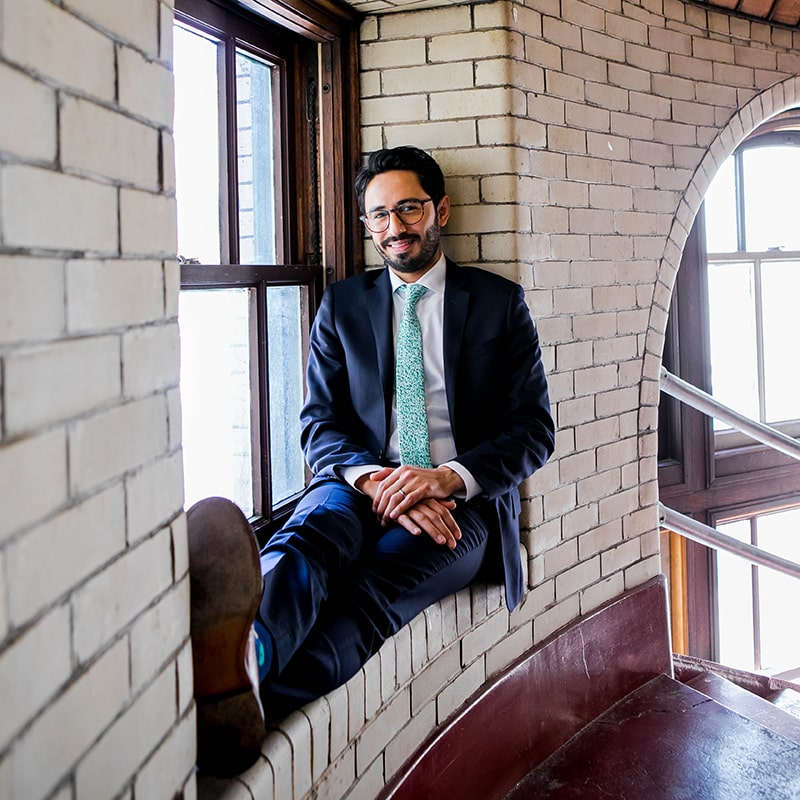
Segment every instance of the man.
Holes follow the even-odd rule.
[[[515,608],[523,592],[518,523],[520,482],[544,464],[554,448],[554,430],[538,338],[520,286],[486,271],[458,266],[443,256],[439,238],[451,212],[441,170],[432,157],[413,147],[401,147],[374,152],[355,180],[362,219],[387,269],[370,271],[328,287],[311,331],[306,400],[302,413],[302,445],[314,478],[287,524],[258,555],[247,521],[234,505],[217,497],[202,501],[188,512],[192,590],[192,624],[201,768],[218,773],[238,771],[257,755],[264,733],[261,700],[268,716],[276,717],[348,681],[393,633],[432,603],[468,585],[478,576],[503,580],[509,609]]]

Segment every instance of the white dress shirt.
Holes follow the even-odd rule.
[[[431,460],[434,466],[445,465],[457,472],[464,482],[467,490],[458,496],[468,500],[481,493],[481,488],[468,470],[454,460],[457,454],[453,437],[446,394],[444,366],[443,333],[446,262],[443,254],[436,264],[416,282],[428,289],[419,301],[416,308],[422,332],[425,373],[425,390],[430,444]],[[405,283],[390,268],[389,273],[393,294],[393,332],[396,349],[398,328],[405,301],[398,288]],[[399,462],[396,401],[393,396],[387,459],[394,462]],[[346,468],[342,476],[353,486],[361,475],[377,470],[380,465]]]

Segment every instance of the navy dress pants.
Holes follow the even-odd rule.
[[[334,479],[318,481],[307,490],[287,524],[271,538],[260,554],[264,588],[258,618],[273,639],[273,668],[260,689],[268,718],[279,717],[345,683],[379,649],[383,642],[430,604],[467,586],[478,575],[486,548],[488,529],[475,503],[461,504],[453,513],[463,536],[453,551],[436,543],[425,533],[415,537],[399,526],[382,527],[372,511],[370,499],[343,482]]]

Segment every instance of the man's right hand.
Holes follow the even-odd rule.
[[[427,534],[438,544],[446,546],[451,549],[455,548],[458,541],[461,537],[461,531],[451,512],[456,508],[456,502],[448,498],[425,497],[417,501],[392,518],[377,512],[384,526],[395,523],[400,525],[413,535]],[[380,495],[381,483],[394,471],[390,468],[385,468],[377,472],[362,476],[356,483],[356,488],[374,500]]]

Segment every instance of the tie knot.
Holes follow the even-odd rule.
[[[414,283],[412,284],[403,284],[400,288],[401,293],[405,296],[405,302],[413,308],[428,289],[423,285]]]

